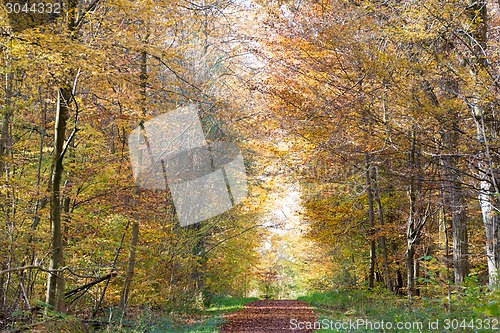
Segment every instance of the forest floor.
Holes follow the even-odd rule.
[[[262,333],[285,332],[298,332],[307,333],[314,331],[310,329],[299,329],[307,323],[313,323],[316,319],[315,313],[312,308],[302,301],[292,300],[259,300],[247,304],[242,310],[225,315],[225,323],[219,333]]]
[[[373,291],[361,290],[336,290],[313,293],[299,299],[309,305],[318,316],[315,322],[317,329],[314,333],[348,332],[371,333],[381,332],[434,333],[451,332],[472,333],[500,331],[500,291],[490,292],[478,285],[470,282],[460,293],[453,293],[450,301],[444,292],[428,292],[419,297],[415,297],[411,302],[405,297],[396,296],[384,290]]]
[[[469,283],[461,292],[452,294],[450,301],[444,292],[426,292],[420,297],[415,297],[411,302],[405,297],[396,296],[384,290],[335,290],[311,293],[296,300],[259,300],[255,298],[236,298],[221,296],[212,296],[210,304],[203,308],[132,308],[124,318],[119,312],[112,316],[99,319],[99,322],[110,324],[94,330],[76,317],[68,315],[58,316],[33,324],[20,321],[13,327],[5,327],[8,332],[31,332],[50,333],[59,332],[80,333],[237,333],[311,332],[320,333],[346,332],[373,333],[379,332],[434,333],[449,332],[472,333],[500,331],[500,291],[491,292],[473,283]]]

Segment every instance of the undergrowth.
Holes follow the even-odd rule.
[[[477,284],[469,281],[460,292],[452,293],[450,300],[447,295],[438,294],[424,297],[415,297],[410,301],[405,297],[399,297],[382,289],[369,291],[363,290],[340,290],[314,293],[299,299],[312,305],[319,316],[315,323],[302,323],[302,326],[311,325],[316,325],[317,333],[328,332],[443,332],[489,332],[500,330],[500,293],[486,290]]]

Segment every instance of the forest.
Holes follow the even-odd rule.
[[[500,329],[500,1],[471,0],[1,0],[0,11],[0,332],[276,332],[491,332]],[[354,328],[345,323],[364,321]]]

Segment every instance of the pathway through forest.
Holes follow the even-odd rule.
[[[261,300],[249,303],[241,310],[230,314],[226,316],[226,322],[220,332],[223,333],[262,333],[285,332],[297,332],[306,333],[313,332],[313,330],[306,330],[295,329],[298,322],[314,322],[316,318],[314,311],[304,302],[293,300]]]

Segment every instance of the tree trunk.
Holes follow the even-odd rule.
[[[132,231],[131,242],[128,259],[127,268],[124,285],[122,291],[120,299],[120,307],[124,312],[127,306],[130,292],[130,289],[134,274],[136,259],[136,253],[139,236],[139,215],[136,211],[134,218],[134,221],[132,225]],[[134,206],[137,211],[138,202],[140,198],[140,188],[138,183],[137,183],[135,187],[134,194]],[[142,131],[139,131],[139,145],[142,146],[146,144],[146,141]],[[138,150],[138,164],[141,165],[143,156],[142,155],[142,150]],[[138,177],[136,181],[139,182],[140,177]]]
[[[388,253],[386,241],[386,237],[383,233],[380,237],[380,243],[382,252],[384,275],[384,277],[387,289],[392,292],[392,282],[390,276],[389,266],[388,261]],[[384,229],[385,221],[384,216],[377,180],[377,171],[378,170],[374,169],[372,175],[373,194],[375,201],[377,205],[378,218],[380,226]]]
[[[11,100],[12,94],[12,73],[5,73],[5,102],[4,107],[2,127],[0,135],[0,171],[4,177],[7,171],[5,158],[9,155],[10,135],[9,131],[12,113],[12,104]]]
[[[494,209],[494,208],[490,202],[488,196],[481,192],[479,200],[480,201],[486,238],[486,253],[489,277],[489,286],[495,289],[498,285],[498,274],[500,267],[500,216]],[[482,186],[485,186],[483,182]]]
[[[416,245],[420,238],[420,233],[426,222],[427,218],[422,217],[417,210],[417,199],[421,190],[421,178],[422,180],[421,169],[419,163],[416,134],[414,128],[411,132],[409,159],[409,184],[408,188],[409,198],[409,211],[407,231],[406,235],[407,241],[406,259],[407,279],[407,295],[410,300],[416,293],[416,278],[415,261]]]
[[[368,207],[369,240],[370,248],[370,256],[368,282],[369,282],[368,287],[370,289],[374,288],[375,269],[376,253],[376,244],[374,234],[375,230],[374,229],[375,225],[374,220],[374,209],[373,190],[372,188],[370,171],[371,167],[370,159],[368,154],[365,154],[365,159],[367,191]]]
[[[414,261],[415,251],[415,247],[414,243],[409,240],[408,239],[407,245],[406,258],[407,280],[407,294],[409,299],[411,299],[411,297],[415,295],[416,288],[415,277]]]
[[[193,254],[197,259],[197,265],[194,270],[192,274],[192,278],[195,283],[197,298],[205,302],[205,275],[206,267],[205,244],[205,240],[206,236],[204,233],[201,223],[191,225],[187,227],[193,230],[196,234],[192,236],[197,238],[196,242],[193,247]]]
[[[66,126],[69,115],[69,106],[72,96],[71,86],[68,79],[58,90],[55,125],[54,150],[49,184],[50,200],[51,245],[51,251],[50,270],[57,270],[63,267],[64,261],[62,237],[61,214],[61,186],[63,167],[63,160],[66,148],[65,144]],[[64,272],[62,271],[48,273],[47,291],[46,294],[46,303],[52,307],[56,312],[64,312],[65,308],[64,287],[65,289]],[[71,39],[75,39],[77,0],[68,0],[66,5],[66,22],[67,28],[71,35]],[[67,145],[72,140],[70,136]]]
[[[134,221],[132,227],[132,235],[130,251],[129,253],[127,270],[124,285],[120,299],[120,308],[124,311],[127,307],[131,284],[132,282],[135,268],[137,247],[139,238],[139,215],[137,212],[134,217]],[[147,51],[143,50],[141,53],[141,62],[140,66],[141,70],[140,78],[141,94],[141,117],[146,116],[147,106],[147,82],[148,78],[147,67]],[[134,200],[134,206],[137,206],[140,195],[140,188],[138,182],[135,187]],[[139,131],[139,147],[146,145],[145,133],[143,131]],[[143,156],[142,155],[142,150],[139,150],[138,155],[138,165],[141,165]],[[144,42],[146,44],[149,36],[147,34]],[[137,181],[139,181],[139,176]]]
[[[49,269],[54,270],[62,268],[64,264],[61,223],[61,208],[60,191],[63,169],[64,146],[66,131],[66,124],[69,117],[69,108],[68,104],[71,98],[70,87],[59,88],[58,94],[56,110],[54,149],[50,182],[50,202],[51,242],[51,259]],[[52,272],[48,274],[48,278],[46,298],[46,303],[52,307],[57,312],[65,312],[64,291],[65,286],[63,270],[58,272]]]
[[[443,188],[445,208],[449,213],[451,219],[452,241],[452,247],[454,270],[454,281],[457,286],[463,283],[468,273],[468,239],[464,197],[462,187],[458,173],[458,157],[455,156],[457,147],[457,132],[452,129],[457,127],[456,120],[457,115],[451,115],[452,123],[442,132],[443,144],[447,149],[441,159],[443,164],[445,184]]]
[[[5,90],[5,98],[3,108],[3,118],[0,136],[0,177],[5,177],[3,183],[7,180],[9,175],[6,160],[9,153],[10,140],[10,126],[12,114],[12,83],[13,77],[12,73],[8,72],[4,76],[5,80],[4,84]],[[7,301],[8,289],[8,284],[3,275],[0,279],[0,309],[4,309]],[[8,266],[10,259],[2,258],[0,265],[4,269]],[[5,212],[6,223],[8,223],[8,213]],[[6,66],[10,60],[7,56],[6,61]]]
[[[138,242],[139,234],[139,224],[138,220],[134,220],[132,227],[132,233],[131,246],[128,259],[128,263],[126,275],[124,285],[120,299],[120,309],[125,310],[128,304],[130,289],[134,274],[136,259],[136,251]]]
[[[480,163],[480,167],[490,170],[485,172],[484,179],[480,183],[479,200],[485,232],[486,242],[486,253],[489,281],[490,288],[497,288],[499,284],[498,276],[500,267],[500,215],[498,212],[498,207],[500,207],[500,203],[494,197],[500,198],[500,192],[497,185],[496,179],[491,166],[491,161],[490,157],[487,157],[487,163]],[[483,140],[488,140],[483,130],[484,137]],[[490,164],[489,168],[484,164]],[[488,150],[487,143],[486,146]]]
[[[498,214],[500,207],[500,190],[497,177],[495,173],[489,145],[489,139],[498,137],[498,133],[495,133],[494,129],[497,125],[490,126],[485,121],[485,117],[483,103],[480,99],[478,92],[475,92],[471,100],[472,111],[476,125],[478,141],[484,145],[481,155],[482,159],[478,164],[478,169],[482,171],[480,174],[482,179],[479,183],[479,192],[478,197],[482,215],[486,239],[486,253],[489,277],[489,285],[492,289],[498,287],[498,272],[500,268],[500,217]],[[488,48],[487,38],[488,34],[488,25],[487,0],[479,0],[477,1],[467,1],[467,11],[469,16],[472,35],[469,42],[470,48],[474,50],[473,64],[470,68],[472,74],[479,81],[480,71],[487,66],[486,55]]]

